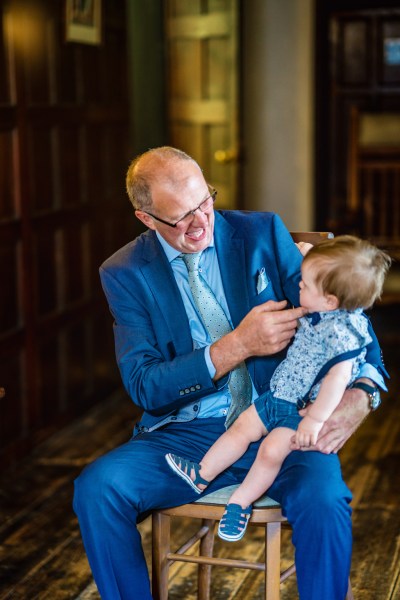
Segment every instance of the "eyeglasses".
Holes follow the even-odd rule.
[[[156,220],[162,223],[171,227],[176,228],[180,224],[189,224],[193,219],[195,215],[196,211],[200,210],[201,212],[205,213],[210,210],[215,202],[217,194],[217,191],[209,186],[209,189],[212,193],[205,199],[194,209],[188,212],[174,223],[169,222],[156,216],[153,214],[146,211],[142,211],[144,212]]]

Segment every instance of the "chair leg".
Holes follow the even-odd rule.
[[[198,568],[198,600],[210,600],[211,569],[211,565],[204,565],[200,564]],[[215,520],[204,519],[202,525],[208,528],[208,533],[201,539],[199,552],[200,556],[211,557],[213,556],[214,540],[215,536],[214,532],[215,528]]]
[[[166,557],[170,550],[170,516],[162,514],[157,512],[153,512],[152,517],[152,595],[154,600],[168,600],[168,576],[169,566]]]
[[[265,600],[279,600],[280,596],[280,562],[281,540],[281,522],[271,522],[266,524],[265,533],[265,554],[266,552],[265,561]]]

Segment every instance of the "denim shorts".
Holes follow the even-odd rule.
[[[298,413],[297,405],[294,403],[274,397],[270,390],[255,400],[254,405],[261,420],[265,426],[268,432],[277,427],[286,427],[297,431],[298,425],[302,418]]]

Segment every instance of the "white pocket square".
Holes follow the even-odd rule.
[[[265,290],[268,285],[268,279],[264,267],[262,267],[259,272],[257,283],[257,294],[259,294],[263,291]]]

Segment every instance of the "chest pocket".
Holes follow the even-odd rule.
[[[252,302],[253,306],[261,304],[269,300],[276,300],[276,295],[270,278],[264,268],[263,268],[258,271],[254,281],[254,286],[255,292],[252,298]]]

